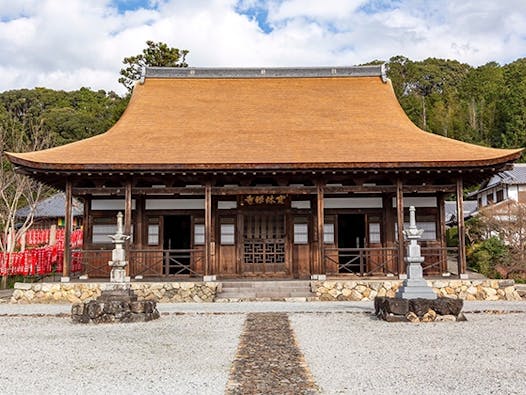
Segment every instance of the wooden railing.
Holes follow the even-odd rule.
[[[200,249],[183,249],[161,250],[144,249],[142,250],[130,250],[127,254],[129,269],[129,275],[133,277],[141,275],[147,277],[176,276],[180,275],[199,276],[203,274],[193,269],[204,266],[204,250]],[[111,259],[112,251],[107,249],[100,249],[98,250],[72,250],[72,267],[77,267],[81,269],[71,275],[76,276],[85,274],[93,278],[109,278],[111,267],[107,264]]]
[[[324,252],[325,266],[327,270],[327,274],[355,274],[365,276],[379,274],[396,274],[397,262],[397,247],[379,247],[377,248],[325,248]]]
[[[365,248],[324,248],[324,261],[327,274],[354,274],[362,276],[399,274],[400,268],[398,260],[398,246],[391,247]],[[457,262],[458,252],[458,248],[454,247],[444,247],[434,246],[432,247],[421,247],[421,251],[422,255],[425,259],[422,265],[425,274],[441,274],[448,270],[448,259]]]

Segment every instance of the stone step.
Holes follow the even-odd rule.
[[[526,284],[515,284],[515,288],[517,292],[521,297],[526,299]]]
[[[289,287],[310,287],[310,281],[229,281],[222,282],[222,287],[225,288],[269,288],[282,287],[280,288]]]
[[[228,281],[222,282],[222,291],[217,295],[216,300],[232,301],[241,300],[282,300],[299,298],[300,299],[311,298],[315,296],[311,291],[310,281],[292,280],[276,280],[254,281],[245,281]]]
[[[297,302],[315,301],[319,300],[315,297],[285,297],[281,298],[216,298],[213,302],[220,303],[231,303],[242,302],[257,301],[261,302],[268,301],[274,301]]]
[[[237,295],[256,295],[266,293],[271,293],[277,295],[302,296],[312,295],[312,291],[303,289],[299,290],[270,289],[257,289],[259,290],[251,289],[246,289],[234,290],[230,289],[221,291],[218,295],[230,295],[228,296]]]
[[[233,292],[254,291],[269,290],[285,292],[311,292],[310,287],[258,287],[254,288],[242,287],[223,287],[222,290],[224,292]]]

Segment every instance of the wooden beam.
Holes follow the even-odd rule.
[[[404,236],[403,232],[404,222],[404,213],[403,192],[403,188],[401,179],[397,179],[396,197],[397,205],[397,223],[398,245],[398,274],[405,273],[404,250]]]
[[[316,194],[316,187],[310,186],[277,186],[259,187],[242,186],[238,187],[216,187],[212,188],[212,194],[217,195],[221,195],[226,196],[230,195],[267,194]]]
[[[459,276],[466,274],[466,261],[465,238],[465,226],[464,222],[463,199],[463,179],[460,177],[457,178],[456,189],[457,214],[458,232],[458,272]]]
[[[212,274],[211,272],[211,244],[212,210],[212,189],[211,184],[208,183],[205,187],[205,271],[204,275],[208,275]]]
[[[317,256],[318,266],[317,270],[319,274],[325,274],[326,272],[325,268],[324,249],[324,187],[322,183],[318,182],[316,186],[317,192],[317,223],[318,245],[318,249]]]
[[[429,184],[431,185],[403,185],[403,192],[430,192],[428,193],[437,192],[455,192],[457,186],[454,184],[435,185]]]
[[[224,195],[222,196],[257,194],[295,194],[299,195],[312,194],[316,194],[317,190],[315,186],[271,186],[267,187],[235,186],[230,186],[226,187],[212,187],[212,195]],[[203,195],[206,187],[161,187],[157,188],[147,187],[133,187],[131,192],[135,195],[157,195],[161,196],[168,195]],[[379,185],[377,186],[349,185],[343,186],[324,186],[324,190],[325,194],[338,193],[387,193],[396,191],[396,185]],[[122,187],[76,187],[72,189],[75,196],[92,195],[103,195],[124,196],[126,192],[126,186]],[[455,192],[457,187],[453,184],[437,185],[403,185],[403,192]]]
[[[68,177],[66,181],[65,194],[66,198],[65,217],[64,247],[63,268],[62,277],[65,279],[69,279],[70,275],[71,263],[71,244],[72,222],[72,185],[71,181]]]

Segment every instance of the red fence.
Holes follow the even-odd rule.
[[[63,271],[62,270],[64,251],[64,231],[61,229],[57,231],[57,239],[56,244],[52,246],[48,245],[35,248],[28,249],[22,252],[14,252],[8,253],[0,252],[0,276],[5,276],[20,275],[24,276],[45,275]],[[49,230],[33,230],[26,233],[26,242],[30,245],[37,245],[42,244],[45,240],[49,241]],[[82,228],[72,232],[71,239],[71,247],[77,248],[82,246]],[[77,272],[81,270],[80,264],[82,260],[77,255],[81,252],[73,252],[72,257],[72,263],[71,272]]]

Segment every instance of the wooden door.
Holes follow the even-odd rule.
[[[263,212],[245,213],[243,220],[243,244],[242,267],[243,274],[285,274],[289,273],[287,261],[287,246],[285,213],[281,211],[275,212]]]

